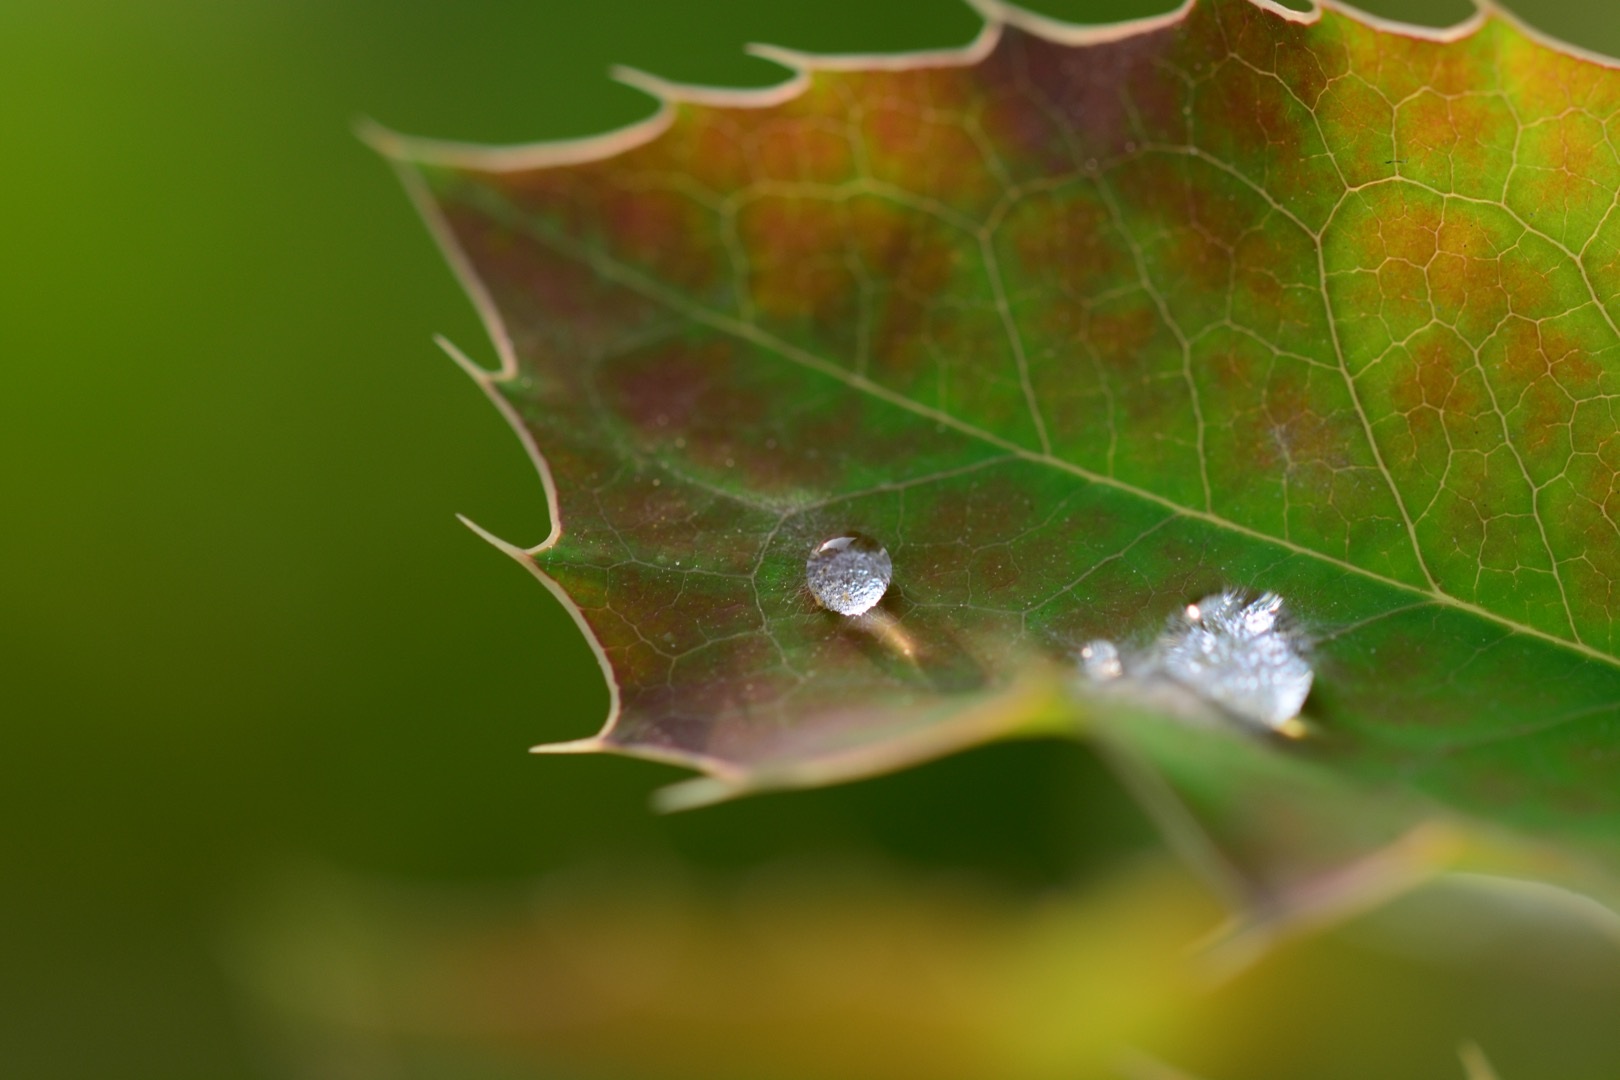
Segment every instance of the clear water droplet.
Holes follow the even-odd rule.
[[[892,579],[892,560],[883,545],[865,536],[853,534],[830,538],[815,548],[806,563],[806,579],[808,587],[818,602],[827,609],[846,616],[862,615],[876,606],[883,597]]]
[[[1098,682],[1109,681],[1119,678],[1123,673],[1123,663],[1117,646],[1111,641],[1100,639],[1088,643],[1080,649],[1079,657],[1083,673],[1090,679]]]

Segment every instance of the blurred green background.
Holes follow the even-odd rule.
[[[739,51],[751,39],[825,52],[942,47],[969,39],[978,19],[956,0],[591,0],[8,0],[0,15],[0,665],[5,736],[0,924],[0,1075],[24,1077],[224,1078],[276,1076],[223,959],[237,913],[276,868],[311,866],[387,881],[495,888],[602,861],[654,862],[724,879],[782,859],[833,856],[967,878],[1017,897],[1087,882],[1151,841],[1150,830],[1100,766],[1080,749],[1049,744],[991,748],[893,778],[663,818],[646,810],[646,794],[677,772],[621,759],[531,759],[526,746],[595,731],[607,702],[593,659],[564,614],[527,576],[453,520],[459,510],[507,538],[532,543],[546,532],[540,487],[516,442],[471,383],[430,342],[439,331],[487,360],[482,331],[389,170],[351,134],[362,114],[403,132],[496,143],[588,134],[644,116],[651,102],[603,75],[617,61],[690,82],[760,86],[782,72]],[[1547,30],[1594,50],[1620,54],[1620,12],[1580,0],[1544,0],[1525,14]],[[1091,22],[1164,9],[1148,0],[1042,0],[1037,10]],[[1377,12],[1444,23],[1467,14],[1463,2],[1379,0]]]

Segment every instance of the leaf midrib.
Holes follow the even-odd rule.
[[[706,308],[604,253],[601,249],[580,244],[563,234],[545,230],[486,188],[476,189],[494,204],[484,208],[536,241],[685,318],[770,351],[788,361],[837,380],[848,387],[955,430],[1026,461],[1056,469],[1096,484],[1140,498],[1178,515],[1324,563],[1373,582],[1476,617],[1516,633],[1540,640],[1620,670],[1620,658],[1518,621],[1435,589],[1426,589],[1244,525],[1210,511],[1186,506],[1149,490],[1023,446],[941,411],[919,403],[747,322]],[[493,382],[508,382],[517,377],[513,375]]]

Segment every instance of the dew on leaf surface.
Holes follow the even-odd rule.
[[[1284,615],[1282,597],[1268,591],[1250,602],[1242,592],[1230,590],[1204,597],[1172,618],[1170,625],[1149,647],[1123,652],[1113,642],[1099,638],[1079,649],[1080,672],[1093,684],[1117,683],[1124,689],[1148,690],[1172,684],[1219,708],[1225,714],[1292,736],[1303,733],[1297,718],[1313,684],[1314,671],[1303,653],[1304,641]]]
[[[1291,630],[1282,614],[1283,598],[1270,591],[1249,602],[1241,592],[1227,590],[1189,605],[1153,647],[1153,664],[1159,672],[1233,714],[1279,731],[1297,717],[1311,688],[1315,673],[1301,651],[1300,636]]]
[[[892,560],[883,545],[865,536],[854,534],[830,538],[815,547],[806,564],[806,582],[812,594],[823,607],[842,615],[857,616],[866,613],[881,601],[892,579]]]

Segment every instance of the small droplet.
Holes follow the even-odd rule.
[[[1100,639],[1088,643],[1080,649],[1079,656],[1083,673],[1091,680],[1099,682],[1109,681],[1119,678],[1123,673],[1123,663],[1116,645],[1111,641]]]
[[[846,616],[862,615],[877,605],[884,595],[892,579],[892,561],[886,549],[877,541],[855,534],[835,537],[825,541],[815,548],[806,563],[806,581],[811,592],[823,607]]]

